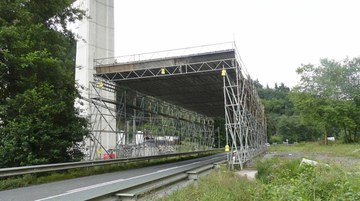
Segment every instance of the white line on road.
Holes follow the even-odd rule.
[[[121,182],[129,180],[143,177],[159,173],[160,172],[164,172],[166,171],[175,169],[192,165],[199,163],[201,162],[194,162],[186,165],[178,166],[177,166],[170,168],[165,169],[156,171],[156,172],[146,174],[133,177],[124,179],[120,179],[102,183],[88,186],[71,190],[68,191],[64,193],[36,200],[34,201],[41,201],[48,200],[54,198],[79,192],[95,188],[104,186]]]
[[[71,190],[67,191],[67,193],[73,193],[82,191],[95,188],[105,186],[111,184],[117,183],[125,180],[123,179],[117,179],[119,180],[115,180],[107,182],[102,183],[89,186],[84,187]]]

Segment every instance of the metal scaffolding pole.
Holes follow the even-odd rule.
[[[203,150],[212,148],[214,128],[213,123],[213,119],[185,109],[180,107],[126,88],[122,88],[118,86],[110,81],[100,79],[91,83],[91,95],[89,100],[92,110],[89,119],[92,119],[91,136],[89,137],[88,150],[89,150],[88,159],[93,160],[100,158],[98,150],[107,155],[115,154],[116,158],[144,156],[177,152]],[[107,142],[110,146],[103,142],[109,139],[104,139],[104,133],[113,135],[110,139],[113,142]],[[111,94],[112,99],[102,97],[104,91]],[[128,128],[131,121],[132,129]]]
[[[241,72],[241,67],[236,59],[234,61],[234,65],[235,69],[227,69],[223,76],[225,118],[226,134],[232,139],[230,147],[231,147],[228,161],[232,168],[237,165],[242,169],[245,163],[258,154],[264,151],[266,140],[266,126],[263,106],[262,105],[254,87],[253,82],[249,76],[246,79]]]

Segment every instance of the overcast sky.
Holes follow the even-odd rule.
[[[317,64],[320,58],[327,58],[339,60],[349,57],[360,56],[360,0],[354,0],[150,0],[115,0],[115,55],[125,55],[210,44],[224,42],[235,41],[240,55],[251,77],[259,80],[261,84],[273,87],[275,82],[280,83],[282,82],[291,87],[295,86],[299,79],[295,71],[300,65],[310,63]]]

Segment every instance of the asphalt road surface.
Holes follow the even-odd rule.
[[[176,173],[185,172],[192,169],[223,160],[225,159],[225,153],[199,158],[183,161],[153,166],[138,169],[134,169],[110,173],[79,178],[44,184],[4,191],[0,191],[0,201],[43,201],[58,200],[75,201],[91,199],[101,194],[111,193],[155,178],[162,177]]]

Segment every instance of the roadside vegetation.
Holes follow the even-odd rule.
[[[210,175],[200,179],[197,185],[190,185],[182,189],[176,191],[169,196],[161,199],[164,201],[175,201],[179,200],[203,201],[222,200],[227,201],[234,200],[251,201],[256,200],[260,201],[265,200],[273,200],[273,201],[286,200],[360,200],[360,157],[358,155],[352,159],[357,160],[356,166],[343,166],[337,162],[333,162],[325,164],[321,160],[319,165],[313,166],[304,164],[300,166],[301,158],[293,158],[273,157],[269,159],[257,159],[256,168],[258,172],[256,181],[250,181],[245,178],[239,178],[234,171],[230,171],[227,167],[223,167],[218,171],[214,171]],[[278,146],[275,148],[278,152],[281,149],[288,151],[293,148],[301,151],[310,148],[316,151],[330,153],[339,156],[344,156],[341,154],[360,147],[360,145],[332,145],[333,149],[323,148],[328,146],[311,143],[311,144],[300,145],[295,148],[292,146]]]

